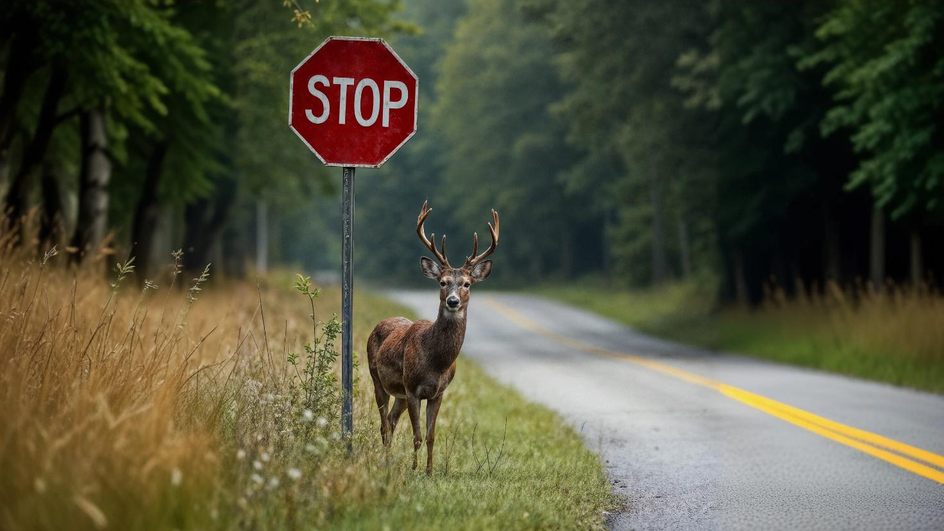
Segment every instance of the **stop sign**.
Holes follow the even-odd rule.
[[[380,167],[416,132],[418,78],[383,39],[375,38],[329,37],[291,71],[289,114],[289,126],[326,166]]]

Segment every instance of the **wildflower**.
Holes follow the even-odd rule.
[[[261,462],[257,460],[255,460],[254,459],[253,464],[254,469],[259,470],[260,470],[264,467],[263,466]]]
[[[236,454],[236,459],[241,460],[245,459],[246,455],[246,453],[243,449],[239,449]]]
[[[182,473],[179,469],[175,467],[171,473],[171,484],[174,486],[179,486],[182,480]]]
[[[271,477],[268,484],[269,488],[275,488],[279,486],[279,479],[276,477]]]
[[[319,417],[317,421],[317,423],[319,427],[323,427],[327,425],[327,419],[326,419],[323,417]]]
[[[306,421],[312,421],[314,417],[314,416],[313,412],[309,409],[305,409],[303,412],[303,416]],[[320,418],[319,421],[321,420]]]
[[[296,468],[289,468],[287,472],[288,475],[291,479],[296,480],[300,479],[300,478],[302,474],[300,470]]]
[[[270,460],[270,456],[269,453],[265,452],[263,452],[260,457],[263,462],[267,462]]]
[[[307,445],[306,443],[305,450],[308,451],[310,453],[314,453],[316,450],[315,446],[313,444],[309,443]]]
[[[261,484],[263,483],[263,479],[259,474],[253,473],[250,477],[250,478],[253,482],[257,484]]]

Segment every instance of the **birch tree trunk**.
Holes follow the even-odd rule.
[[[103,104],[95,109],[83,112],[80,117],[80,124],[82,144],[82,163],[79,182],[79,204],[76,229],[72,244],[80,251],[74,256],[80,261],[87,252],[101,245],[108,231],[108,209],[109,199],[108,186],[111,178],[112,164],[107,152],[108,142],[106,126],[106,112]]]
[[[33,185],[41,171],[42,164],[58,120],[57,114],[58,105],[66,90],[67,72],[65,68],[60,65],[55,65],[52,70],[43,98],[35,132],[26,146],[20,166],[10,185],[6,200],[6,204],[8,220],[14,224],[19,222],[28,209],[28,197]]]

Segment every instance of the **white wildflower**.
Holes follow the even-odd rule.
[[[250,478],[254,483],[258,484],[262,484],[263,482],[263,478],[259,474],[253,473],[250,477]]]
[[[306,443],[305,450],[308,451],[309,453],[313,453],[316,451],[316,447],[313,444],[309,443],[307,445]]]
[[[319,417],[317,421],[317,423],[319,427],[323,427],[327,425],[328,421],[323,417]]]
[[[270,460],[270,456],[269,453],[265,452],[264,452],[262,453],[261,453],[260,457],[263,462],[267,462]]]
[[[269,488],[275,488],[279,486],[279,479],[276,477],[271,477],[268,484]]]
[[[300,479],[302,475],[302,473],[299,469],[295,468],[289,468],[287,472],[288,475],[291,479],[296,480]]]
[[[182,472],[178,468],[174,468],[171,473],[171,484],[174,486],[179,486],[182,480]]]
[[[236,459],[241,460],[245,459],[246,455],[246,453],[243,449],[239,449],[236,454]]]
[[[254,460],[253,463],[253,468],[257,470],[261,470],[263,467],[262,463],[260,461],[256,460]]]
[[[314,417],[314,413],[309,409],[305,409],[303,412],[303,416],[306,421],[312,421]]]

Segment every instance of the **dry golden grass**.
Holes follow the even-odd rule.
[[[179,274],[172,263],[153,284],[138,287],[129,271],[105,279],[101,259],[76,268],[66,266],[67,256],[40,257],[36,251],[5,249],[0,262],[0,529],[220,529],[361,528],[468,529],[547,528],[582,529],[603,527],[602,510],[613,505],[599,461],[561,419],[494,382],[475,366],[463,360],[440,418],[437,470],[431,479],[410,470],[412,448],[407,428],[399,430],[393,449],[382,449],[370,384],[364,366],[356,372],[354,455],[348,456],[340,436],[336,387],[321,401],[309,401],[298,373],[288,359],[296,352],[301,370],[313,332],[308,298],[290,290],[292,276],[271,276],[260,286],[247,282],[203,282]],[[374,296],[360,295],[355,312],[355,353],[378,319],[402,313],[402,309]],[[316,299],[318,319],[324,319],[339,306],[337,290]],[[482,467],[484,446],[492,448],[491,463]],[[504,446],[502,459],[494,459],[500,443]]]
[[[176,500],[163,498],[169,491],[193,503],[209,503],[201,493],[212,492],[214,471],[221,466],[220,437],[226,393],[219,393],[226,376],[245,370],[261,378],[275,379],[258,317],[260,293],[243,282],[208,292],[193,290],[198,281],[180,278],[174,265],[162,277],[163,290],[150,284],[140,289],[127,277],[111,285],[101,276],[102,263],[93,263],[78,269],[64,269],[65,256],[27,260],[22,252],[5,256],[0,287],[0,468],[4,471],[0,486],[0,528],[66,528],[86,521],[103,528],[111,521],[127,522],[166,521],[175,511]],[[301,332],[298,310],[286,314],[282,333],[297,338]],[[72,504],[55,503],[52,512],[48,500],[72,499]],[[265,292],[267,299],[278,298],[278,294]]]

